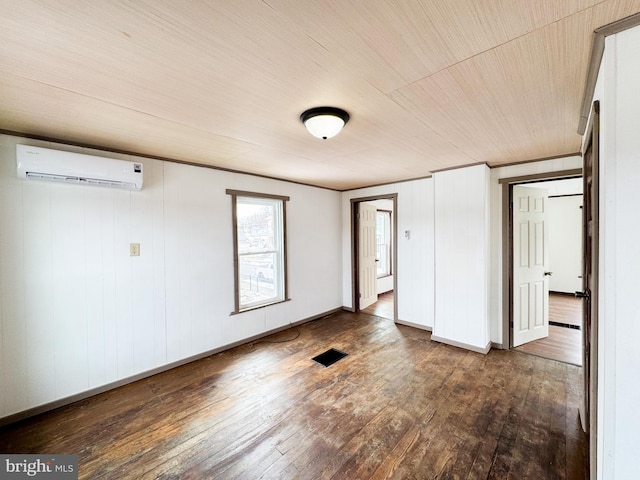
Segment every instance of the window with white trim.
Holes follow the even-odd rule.
[[[281,302],[287,300],[285,217],[287,197],[227,190],[232,197],[232,207],[234,227],[235,305],[234,313],[237,313]]]

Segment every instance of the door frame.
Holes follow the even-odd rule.
[[[588,123],[582,152],[583,160],[583,167],[587,167],[585,159],[587,153],[591,148],[591,173],[592,189],[587,189],[587,180],[585,175],[585,194],[590,196],[589,201],[584,202],[585,207],[589,206],[591,210],[583,209],[583,240],[586,244],[587,217],[591,214],[591,256],[587,258],[586,245],[583,245],[583,261],[590,264],[590,278],[586,277],[587,267],[583,265],[583,292],[588,292],[589,309],[585,309],[583,304],[583,311],[588,310],[590,315],[589,319],[583,317],[583,321],[589,321],[589,328],[583,328],[583,343],[588,345],[588,350],[583,349],[583,367],[587,366],[583,371],[583,411],[580,412],[583,426],[589,437],[589,457],[591,478],[597,478],[597,427],[598,393],[598,377],[599,283],[599,173],[600,157],[599,153],[600,133],[600,102],[596,100],[592,105]]]
[[[358,204],[378,200],[393,200],[392,228],[392,264],[394,267],[393,274],[394,304],[394,316],[393,320],[397,323],[398,317],[398,289],[397,234],[398,230],[397,225],[397,220],[398,214],[397,203],[398,193],[390,193],[350,199],[351,252],[351,261],[352,265],[351,274],[352,285],[351,286],[353,311],[356,312],[360,311],[358,294],[359,290],[359,277],[358,250],[359,246],[357,212],[358,214]]]
[[[550,172],[498,179],[502,187],[502,300],[502,349],[513,349],[513,337],[512,333],[513,317],[513,219],[512,211],[513,193],[513,186],[517,184],[537,183],[543,181],[582,177],[582,168]]]

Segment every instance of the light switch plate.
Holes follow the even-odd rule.
[[[140,256],[140,244],[138,243],[130,243],[130,256]]]

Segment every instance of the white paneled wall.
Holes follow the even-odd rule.
[[[16,179],[15,144],[22,143],[131,160],[135,157],[95,151],[0,135],[0,418],[132,377],[341,307],[342,278],[340,193],[284,182],[180,164],[135,158],[144,164],[144,190],[136,192],[82,186],[23,181]],[[290,196],[287,212],[290,302],[231,316],[234,304],[231,199],[225,192],[227,188]],[[129,243],[140,243],[140,257],[129,257]]]
[[[434,173],[435,193],[435,319],[432,339],[484,352],[490,347],[489,328],[489,220],[489,169],[486,164]]]
[[[433,329],[434,312],[434,206],[433,179],[429,178],[410,182],[397,183],[398,203],[398,320],[417,326],[423,326],[429,329]],[[409,238],[405,235],[408,230]]]
[[[638,477],[638,434],[640,427],[637,407],[640,403],[640,384],[637,379],[640,368],[640,350],[637,345],[640,334],[640,296],[638,292],[638,273],[640,266],[640,223],[638,186],[640,182],[640,131],[638,117],[640,98],[638,87],[640,83],[640,26],[606,37],[604,58],[601,65],[595,97],[600,103],[600,227],[598,368],[597,479],[634,478]]]

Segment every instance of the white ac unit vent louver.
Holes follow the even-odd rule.
[[[142,163],[126,161],[50,149],[18,144],[16,148],[17,160],[17,173],[19,178],[25,179],[99,186],[131,190],[141,190],[143,183],[143,167]]]

